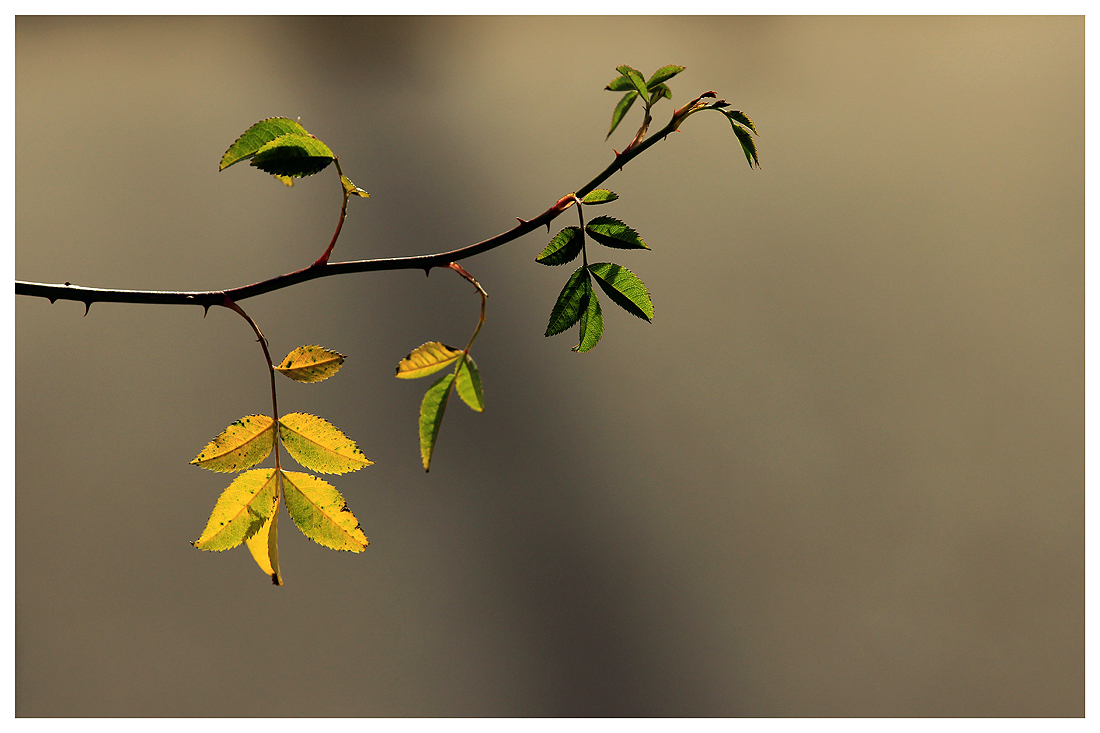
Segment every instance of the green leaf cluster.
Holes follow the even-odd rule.
[[[280,498],[297,527],[310,539],[332,549],[361,553],[369,542],[338,490],[325,481],[309,474],[282,470],[277,452],[275,469],[253,469],[281,445],[301,466],[319,473],[345,474],[372,464],[353,441],[325,419],[304,413],[291,413],[275,419],[264,415],[248,415],[231,424],[205,447],[190,463],[211,471],[233,473],[244,471],[221,494],[201,536],[191,544],[204,551],[223,551],[245,543],[263,572],[277,585],[283,584],[278,561],[277,529]],[[346,357],[321,346],[302,346],[289,353],[276,370],[300,383],[316,383],[336,374]]]
[[[655,314],[648,290],[640,278],[625,267],[611,262],[588,264],[585,240],[590,238],[599,244],[614,249],[650,249],[634,229],[615,217],[599,216],[580,226],[567,226],[560,231],[535,259],[542,265],[556,266],[568,263],[583,254],[583,263],[570,276],[553,306],[545,333],[547,337],[559,334],[579,324],[579,342],[573,351],[588,352],[598,343],[603,334],[604,324],[602,309],[593,282],[617,305],[637,317],[650,322]],[[579,208],[587,204],[601,204],[616,200],[618,196],[610,191],[599,188],[578,201]]]
[[[647,117],[651,107],[663,98],[672,99],[672,91],[665,82],[685,70],[684,66],[670,65],[658,69],[647,82],[639,71],[627,65],[623,65],[616,68],[619,73],[604,89],[617,92],[625,92],[613,111],[612,120],[607,136],[609,138],[639,96],[645,104]]]

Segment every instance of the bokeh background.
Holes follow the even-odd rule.
[[[429,475],[419,468],[415,414],[427,383],[393,379],[395,362],[424,340],[466,343],[479,303],[468,284],[446,271],[352,275],[316,281],[242,303],[269,336],[276,359],[298,345],[319,343],[349,355],[340,375],[316,386],[280,381],[280,408],[323,415],[357,441],[376,466],[334,478],[372,543],[363,555],[334,553],[305,540],[284,514],[280,536],[285,587],[272,587],[244,549],[209,555],[191,548],[228,478],[187,465],[208,440],[240,416],[270,410],[266,369],[248,326],[228,310],[147,306],[16,300],[16,713],[23,716],[944,716],[1082,716],[1084,709],[1084,22],[1082,18],[17,18],[16,29],[16,275],[19,279],[132,289],[211,289],[238,286],[307,265],[324,249],[336,220],[340,192],[330,170],[288,189],[243,164],[218,174],[219,156],[248,125],[269,115],[300,116],[372,198],[352,201],[336,259],[429,253],[481,240],[536,214],[598,173],[629,140],[638,111],[606,142],[615,65],[688,67],[672,84],[676,105],[712,89],[758,123],[762,170],[750,171],[724,118],[703,113],[608,181],[622,200],[600,210],[634,225],[654,250],[611,253],[651,288],[657,315],[651,326],[605,304],[606,336],[590,355],[571,354],[575,333],[544,339],[546,317],[569,271],[532,262],[551,236],[542,232],[464,263],[490,291],[488,321],[475,347],[488,407],[480,416],[453,403]]]

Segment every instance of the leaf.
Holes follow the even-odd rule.
[[[458,394],[465,403],[474,411],[481,413],[484,409],[484,401],[479,371],[473,359],[467,354],[465,359],[460,363],[456,375],[455,387]]]
[[[595,189],[587,194],[582,201],[584,204],[593,205],[606,203],[614,201],[618,199],[618,195],[611,191],[606,189]]]
[[[669,65],[656,70],[647,83],[648,89],[653,90],[658,86],[670,79],[679,73],[685,70],[686,67],[675,65]]]
[[[190,463],[205,469],[220,472],[235,472],[252,467],[263,461],[270,453],[275,444],[274,421],[269,417],[262,415],[251,415],[240,419],[231,424],[202,450]]]
[[[602,313],[598,298],[589,281],[587,285],[587,293],[584,299],[584,309],[579,320],[580,339],[578,345],[572,350],[581,353],[589,351],[600,341],[603,330],[603,320]]]
[[[586,229],[590,236],[604,246],[620,249],[650,249],[638,235],[636,231],[621,221],[612,217],[602,216],[593,219],[587,224]]]
[[[279,567],[277,538],[278,534],[277,528],[279,513],[279,497],[277,492],[274,510],[271,516],[254,536],[245,539],[245,543],[253,557],[263,572],[269,576],[275,585],[284,585]]]
[[[637,317],[651,321],[654,314],[653,306],[647,289],[642,281],[628,269],[613,263],[595,263],[588,268],[606,294],[618,305]]]
[[[298,347],[287,355],[281,364],[275,368],[286,376],[296,381],[304,383],[313,383],[322,381],[334,375],[340,368],[346,357],[337,352],[315,345]]]
[[[652,96],[654,103],[663,97],[672,100],[672,94],[671,90],[667,85],[662,83],[652,89]]]
[[[342,474],[358,470],[374,463],[365,457],[358,447],[337,428],[322,418],[303,413],[291,413],[280,418],[280,437],[289,454],[299,463],[305,467],[321,473]]]
[[[358,521],[347,507],[344,499],[336,489],[325,481],[309,474],[283,471],[283,489],[288,512],[297,526],[308,538],[321,545],[336,550],[361,553],[369,544]]]
[[[308,135],[307,131],[296,121],[283,117],[272,117],[258,122],[247,129],[230,147],[223,156],[218,170],[222,170],[241,161],[253,157],[259,149],[276,138],[286,134]]]
[[[735,110],[722,110],[725,115],[733,122],[736,122],[750,129],[754,134],[759,135],[759,134],[754,124],[749,117],[742,112]]]
[[[586,291],[585,285],[590,289],[590,284],[586,268],[581,265],[571,276],[563,288],[552,310],[545,334],[548,337],[561,333],[574,325],[579,320],[584,303],[582,301]]]
[[[426,392],[422,401],[419,418],[419,433],[422,460],[426,473],[429,469],[433,451],[451,391],[456,378],[455,374],[448,374],[443,376],[432,385]]]
[[[241,474],[227,487],[219,498],[202,534],[192,545],[199,549],[209,551],[223,551],[235,547],[256,534],[273,514],[277,497],[275,469],[256,469]]]
[[[345,176],[341,174],[341,182],[349,196],[352,195],[357,195],[365,198],[369,198],[369,193],[358,187],[349,179]]]
[[[535,259],[535,261],[545,265],[556,266],[570,262],[577,257],[583,246],[583,237],[577,236],[582,232],[578,226],[567,226],[561,230]]]
[[[620,92],[631,91],[635,89],[633,82],[624,74],[612,80],[605,88],[605,90]]]
[[[738,126],[734,125],[733,130],[738,139],[750,167],[760,168],[759,160],[755,143],[748,131]]]
[[[411,379],[426,376],[438,371],[451,364],[464,352],[438,342],[427,342],[416,348],[397,364],[396,377],[406,379]]]
[[[605,139],[609,138],[630,108],[638,97],[638,92],[632,91],[624,95],[614,110],[609,131]]]
[[[295,134],[286,134],[267,143],[257,151],[250,164],[272,175],[296,178],[311,176],[321,171],[333,161],[334,157],[332,152],[324,143],[309,135]]]
[[[627,65],[623,65],[615,68],[619,73],[627,77],[631,83],[633,87],[639,94],[644,101],[649,102],[648,88],[644,79],[639,71]]]

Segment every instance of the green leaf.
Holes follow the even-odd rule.
[[[754,124],[749,117],[742,112],[735,110],[722,110],[723,112],[732,122],[736,122],[750,129],[755,134],[759,135]]]
[[[456,374],[455,389],[462,400],[474,411],[481,413],[484,409],[484,401],[479,371],[472,357],[468,355],[460,364]]]
[[[369,544],[358,521],[347,507],[344,498],[334,487],[323,480],[312,475],[298,472],[283,472],[283,491],[288,512],[297,526],[308,538],[321,545],[338,551],[362,552]]]
[[[620,249],[650,249],[638,235],[636,231],[619,220],[608,216],[601,216],[593,219],[587,224],[586,229],[589,235],[596,241],[605,246]]]
[[[283,117],[271,117],[256,123],[246,130],[230,147],[223,156],[218,170],[222,170],[243,160],[249,159],[257,153],[263,146],[281,136],[287,134],[308,135],[307,131],[296,121]]]
[[[672,93],[670,88],[665,84],[659,84],[651,90],[654,103],[663,97],[672,100]]]
[[[369,193],[358,187],[348,178],[344,175],[341,174],[341,182],[349,196],[352,195],[357,195],[365,198],[369,198]]]
[[[581,315],[584,295],[591,287],[586,269],[582,266],[573,273],[563,288],[552,310],[545,334],[548,337],[561,333],[576,324]]]
[[[623,309],[640,318],[651,321],[654,315],[654,309],[647,289],[642,281],[628,269],[613,263],[595,263],[588,268],[606,294]]]
[[[603,328],[603,320],[602,313],[598,298],[589,281],[587,285],[587,293],[584,298],[584,309],[579,320],[580,339],[578,345],[572,350],[581,353],[589,351],[596,345],[602,336]]]
[[[647,87],[652,90],[681,72],[685,70],[686,67],[675,65],[669,65],[656,70],[647,83]]]
[[[438,371],[451,364],[462,355],[463,351],[443,344],[439,342],[427,342],[416,348],[397,364],[396,377],[404,379],[411,379],[426,376]]]
[[[631,83],[633,87],[639,94],[644,101],[649,102],[648,88],[644,79],[639,71],[627,65],[623,65],[616,68],[619,73],[627,77]]]
[[[419,418],[419,427],[420,447],[422,459],[425,470],[429,470],[433,451],[450,394],[456,378],[456,374],[448,374],[443,376],[432,385],[426,392],[422,401]]]
[[[633,82],[625,74],[617,77],[610,82],[605,88],[605,90],[620,92],[630,91],[635,89]]]
[[[280,418],[280,437],[289,454],[302,466],[321,473],[342,474],[358,470],[374,463],[365,457],[356,444],[348,438],[337,428],[322,418],[302,413],[291,413]]]
[[[618,195],[611,191],[606,189],[595,189],[586,195],[582,201],[584,204],[593,205],[606,203],[614,201],[618,199]]]
[[[743,128],[733,123],[733,130],[741,146],[750,167],[760,167],[756,146],[751,134]]]
[[[570,262],[577,257],[583,246],[583,237],[578,235],[582,232],[578,226],[567,226],[561,230],[535,259],[535,261],[545,265],[556,266]]]
[[[295,178],[311,176],[321,171],[333,161],[334,157],[332,152],[324,143],[309,135],[293,134],[286,134],[267,143],[257,151],[250,164],[275,176]]]
[[[340,368],[346,357],[336,352],[316,345],[299,347],[288,354],[280,365],[274,368],[284,375],[296,381],[304,383],[315,383],[326,379],[334,375]]]
[[[638,97],[637,92],[631,91],[624,95],[617,105],[613,112],[610,128],[605,140],[611,135],[635,101]]]
[[[202,534],[192,545],[199,549],[209,551],[222,551],[233,548],[257,534],[272,515],[276,506],[277,486],[274,469],[256,469],[241,474],[225,490],[219,498]]]
[[[253,467],[264,460],[270,453],[274,445],[274,421],[269,417],[262,415],[250,415],[235,421],[209,443],[191,463],[205,469],[220,472],[235,472]]]
[[[278,533],[277,529],[279,513],[279,496],[276,492],[275,506],[269,519],[264,523],[256,534],[244,540],[246,545],[261,570],[270,577],[274,585],[284,585],[279,567],[278,550]]]

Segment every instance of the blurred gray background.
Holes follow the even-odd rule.
[[[228,478],[187,465],[207,441],[240,416],[270,410],[266,368],[247,324],[223,309],[95,304],[16,298],[16,713],[23,716],[973,716],[1082,716],[1084,709],[1083,475],[1084,27],[1083,18],[638,18],[16,19],[16,277],[136,290],[233,288],[310,264],[330,240],[340,195],[331,170],[288,189],[244,164],[218,174],[220,155],[248,125],[269,115],[300,116],[372,198],[352,201],[336,260],[436,252],[481,240],[537,214],[602,170],[639,124],[638,109],[606,143],[616,65],[688,67],[672,84],[675,106],[712,89],[758,123],[762,171],[750,171],[724,118],[703,113],[608,181],[623,199],[599,210],[635,226],[654,251],[610,253],[650,286],[657,317],[648,325],[605,303],[606,336],[590,355],[571,354],[577,333],[543,338],[548,313],[570,270],[532,262],[551,236],[542,232],[464,263],[490,292],[488,321],[474,350],[485,383],[486,413],[451,404],[430,475],[419,468],[415,414],[427,383],[393,379],[395,362],[425,340],[465,344],[479,305],[468,284],[447,271],[351,275],[312,282],[242,303],[269,336],[276,360],[298,345],[318,343],[349,355],[337,378],[308,387],[280,380],[280,409],[320,414],[347,432],[378,465],[329,480],[343,493],[372,543],[363,555],[333,553],[306,540],[283,515],[280,538],[285,587],[272,587],[243,548],[215,555],[191,548]]]

